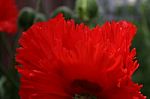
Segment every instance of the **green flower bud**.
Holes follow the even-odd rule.
[[[34,23],[35,21],[35,23],[38,22],[46,21],[46,16],[45,15],[41,13],[37,13],[35,17]]]
[[[73,11],[67,7],[63,6],[60,6],[62,7],[58,7],[56,10],[55,9],[51,15],[51,17],[55,17],[58,13],[62,13],[64,15],[65,19],[71,19],[73,14],[72,13]]]
[[[92,18],[96,17],[98,13],[98,6],[96,0],[76,0],[76,4],[75,9],[77,13],[77,14],[82,20],[87,21],[88,21]]]
[[[20,28],[24,29],[25,31],[27,29],[33,24],[36,14],[34,10],[34,9],[27,7],[26,7],[22,9],[19,15],[18,23]]]

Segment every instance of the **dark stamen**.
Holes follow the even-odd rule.
[[[88,95],[89,94],[84,95],[74,94],[76,95],[72,98],[75,99],[97,99],[97,97],[96,96]]]
[[[98,84],[91,82],[90,82],[86,80],[74,80],[72,83],[72,87],[75,88],[81,88],[85,90],[93,93],[97,93],[101,91],[102,90],[100,86]]]

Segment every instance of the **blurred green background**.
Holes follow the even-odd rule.
[[[19,16],[18,21],[18,25],[19,29],[16,35],[11,36],[6,34],[5,35],[6,39],[7,39],[10,46],[15,44],[23,31],[27,30],[30,26],[36,22],[43,21],[47,20],[55,16],[60,12],[64,13],[65,18],[68,19],[74,19],[76,23],[80,23],[83,22],[88,25],[92,28],[93,27],[97,24],[102,24],[106,21],[111,20],[127,20],[132,22],[137,25],[138,30],[132,45],[133,48],[134,46],[137,50],[137,58],[140,64],[140,66],[133,76],[133,80],[139,84],[143,84],[142,93],[147,96],[148,99],[150,99],[150,44],[150,4],[150,0],[16,0],[16,3],[20,13]],[[0,43],[0,58],[1,62],[0,67],[0,99],[19,99],[18,93],[19,79],[18,75],[14,67],[15,63],[14,59],[15,53],[8,53],[5,49],[4,44]],[[12,49],[14,49],[18,46],[16,46]]]

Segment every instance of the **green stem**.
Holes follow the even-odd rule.
[[[13,46],[13,53],[16,53],[16,48],[18,48],[19,47],[18,42],[19,39],[22,34],[23,30],[19,29],[17,35],[16,33],[15,38]],[[18,28],[19,28],[19,27],[18,26]]]
[[[0,35],[1,43],[2,41],[3,45],[8,53],[9,57],[8,63],[9,69],[13,70],[14,69],[13,65],[14,59],[14,55],[11,44],[10,44],[6,35],[6,33],[2,33],[1,31]]]
[[[42,0],[37,0],[36,7],[36,9],[35,9],[37,13],[40,9],[40,6],[42,2]]]
[[[14,65],[13,67],[14,58],[14,54],[12,50],[12,48],[9,42],[8,41],[8,40],[5,33],[0,33],[0,37],[1,41],[3,44],[3,45],[8,53],[9,55],[9,60],[8,64],[9,68],[7,72],[3,67],[2,61],[0,61],[0,71],[5,77],[6,75],[6,77],[12,84],[13,85],[17,88],[18,88],[18,84],[16,82],[13,77],[14,76],[9,73],[10,71],[14,71]]]
[[[4,69],[2,64],[0,62],[0,71],[7,79],[8,80],[10,81],[12,85],[14,85],[18,90],[18,85],[15,80],[11,77],[12,76],[8,74],[10,73],[6,73],[6,71]]]
[[[35,7],[36,14],[40,11],[42,0],[37,0],[36,5],[36,9]],[[34,20],[34,23],[36,23],[36,17]]]
[[[11,46],[7,39],[6,34],[4,33],[0,33],[0,39],[1,39],[3,44],[5,47],[5,48],[7,51],[11,58],[12,59],[13,58],[13,54]]]

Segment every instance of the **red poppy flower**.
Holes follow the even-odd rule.
[[[129,50],[130,45],[133,37],[136,31],[136,27],[132,24],[128,22],[124,21],[114,22],[106,22],[102,27],[98,26],[93,29],[88,29],[90,28],[83,24],[75,24],[73,20],[65,21],[61,14],[47,22],[38,23],[32,26],[28,31],[24,32],[19,42],[21,47],[17,49],[17,53],[16,58],[17,62],[22,64],[16,67],[21,75],[21,84],[19,93],[22,99],[75,99],[72,97],[80,95],[86,97],[83,99],[145,99],[145,96],[142,95],[139,90],[142,87],[135,83],[131,79],[132,75],[139,65],[135,59],[135,55],[136,53],[135,49]],[[97,98],[88,98],[93,96]]]
[[[15,2],[14,0],[0,0],[0,32],[2,32],[15,33],[17,30],[17,20],[18,12],[16,7]]]

